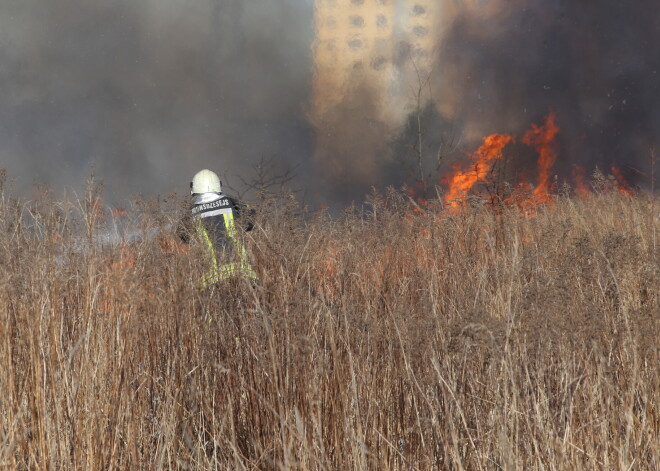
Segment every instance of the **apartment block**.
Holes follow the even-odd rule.
[[[439,19],[441,0],[315,0],[314,15],[316,37],[313,46],[315,72],[314,77],[314,109],[316,115],[322,115],[341,102],[351,88],[359,84],[368,83],[373,93],[378,95],[382,104],[383,118],[388,119],[389,115],[402,113],[400,107],[409,101],[410,88],[428,76],[433,65],[434,49],[438,41]]]

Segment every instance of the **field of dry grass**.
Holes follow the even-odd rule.
[[[52,202],[47,194],[28,202],[12,199],[5,191],[0,202],[0,463],[2,469],[151,469],[396,470],[589,469],[660,470],[659,279],[658,203],[647,194],[632,198],[606,191],[582,200],[558,197],[553,209],[530,216],[511,208],[495,212],[487,207],[448,212],[441,209],[415,212],[408,199],[397,194],[371,197],[364,212],[351,210],[339,218],[304,215],[293,201],[266,202],[259,210],[256,228],[245,239],[262,280],[255,286],[235,282],[210,293],[198,292],[195,279],[201,268],[196,245],[182,249],[167,243],[182,206],[179,200],[137,205],[112,221],[103,216],[96,191],[73,202]],[[132,234],[123,244],[115,235]]]

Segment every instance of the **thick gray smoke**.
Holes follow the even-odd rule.
[[[660,144],[660,5],[657,0],[609,0],[589,1],[562,0],[489,1],[495,7],[483,14],[474,9],[459,9],[441,44],[436,86],[442,101],[471,138],[495,132],[511,132],[520,136],[531,123],[541,123],[549,110],[555,111],[561,129],[559,155],[555,170],[561,175],[569,175],[571,165],[598,166],[607,172],[613,163],[621,167],[629,181],[647,185],[650,179],[649,147]]]
[[[399,184],[410,178],[396,160],[410,161],[418,128],[415,118],[398,139],[382,130],[377,117],[370,117],[369,94],[338,107],[336,121],[352,130],[346,133],[315,129],[309,122],[313,32],[312,0],[105,0],[2,0],[0,10],[0,167],[6,167],[22,189],[42,180],[54,188],[71,187],[78,189],[92,171],[105,181],[108,197],[116,203],[126,195],[183,192],[192,173],[203,166],[215,169],[220,173],[249,175],[250,164],[269,157],[284,168],[297,166],[300,179],[313,192],[322,187],[329,196],[315,195],[329,204],[341,194],[358,199],[374,184]],[[437,106],[425,109],[423,123],[425,155],[433,156],[449,135],[463,129],[462,152],[474,151],[480,137],[495,132],[523,133],[531,123],[540,123],[549,110],[555,110],[561,130],[557,172],[568,175],[572,164],[607,167],[616,162],[632,182],[646,182],[649,168],[648,148],[659,143],[660,127],[660,3],[656,0],[517,0],[463,1],[445,0],[448,12],[429,91]],[[329,175],[311,157],[350,152],[325,187],[318,184]],[[334,135],[343,142],[324,142]],[[382,155],[382,165],[373,155]]]
[[[371,185],[418,184],[420,179],[429,180],[431,188],[455,161],[476,150],[484,137],[493,133],[511,133],[517,137],[519,144],[508,148],[505,178],[514,180],[522,176],[531,183],[535,183],[538,156],[532,149],[519,143],[520,139],[532,124],[541,125],[550,111],[554,112],[561,131],[557,140],[558,158],[551,173],[570,182],[576,166],[583,167],[588,174],[597,167],[607,174],[615,164],[629,183],[648,187],[651,176],[650,149],[660,144],[660,5],[657,0],[605,0],[597,1],[555,0],[437,0],[443,2],[441,39],[436,49],[436,61],[425,96],[432,96],[432,104],[412,113],[397,138],[379,128],[377,115],[378,102],[370,102],[370,93],[358,93],[359,98],[337,109],[320,139],[319,155],[331,164],[329,168],[337,199],[347,195],[351,200],[365,194]],[[412,58],[409,45],[402,41],[396,47],[395,61],[401,69]],[[327,136],[337,136],[336,142],[327,142]],[[412,83],[411,96],[417,91]]]
[[[52,188],[72,187],[78,190],[92,171],[105,182],[107,197],[115,202],[130,194],[164,194],[175,190],[186,191],[191,174],[207,166],[221,173],[249,175],[250,164],[262,158],[273,159],[283,167],[305,164],[312,152],[312,133],[305,117],[311,72],[309,46],[312,41],[311,3],[298,0],[110,0],[94,2],[83,0],[2,0],[0,10],[0,167],[6,167],[20,188],[31,187],[34,180],[48,183]]]

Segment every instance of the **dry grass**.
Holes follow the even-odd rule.
[[[400,196],[372,197],[366,213],[348,212],[340,219],[302,217],[294,203],[268,202],[247,242],[261,277],[260,285],[230,284],[212,295],[196,291],[194,274],[200,269],[195,245],[185,252],[164,247],[161,239],[175,221],[181,204],[138,205],[121,218],[136,234],[130,243],[110,244],[102,237],[116,229],[99,215],[98,194],[93,191],[76,203],[52,203],[47,196],[23,203],[4,195],[0,204],[0,466],[4,469],[406,469],[488,470],[493,469],[660,469],[658,348],[660,299],[656,208],[650,195],[629,198],[605,192],[582,201],[559,197],[553,210],[530,217],[511,209],[496,214],[487,208],[473,208],[454,215],[439,210],[416,215]]]

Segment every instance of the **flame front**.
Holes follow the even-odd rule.
[[[513,141],[513,136],[502,134],[493,134],[485,138],[483,145],[470,157],[476,162],[467,169],[463,170],[458,166],[454,167],[455,172],[444,180],[448,182],[449,188],[444,200],[448,206],[454,208],[458,207],[465,201],[467,194],[477,182],[483,182],[489,174],[494,163],[503,156],[503,150],[506,145]]]
[[[557,158],[557,152],[554,142],[555,138],[559,132],[554,113],[550,112],[547,117],[544,126],[538,126],[533,124],[531,129],[525,133],[522,142],[535,148],[539,155],[538,162],[538,183],[533,192],[534,197],[538,203],[546,203],[551,201],[550,193],[549,191],[551,170]]]
[[[551,172],[558,155],[556,148],[555,139],[560,130],[554,113],[550,112],[547,116],[543,125],[534,124],[523,136],[521,143],[534,148],[538,154],[537,168],[538,172],[537,186],[532,186],[529,182],[522,179],[516,183],[513,193],[504,201],[516,204],[526,210],[532,210],[540,205],[551,203]],[[445,202],[450,208],[455,208],[461,205],[477,182],[486,183],[492,176],[494,163],[503,157],[503,150],[506,145],[514,141],[514,136],[503,134],[492,134],[485,139],[483,144],[471,157],[474,162],[469,168],[463,169],[460,164],[453,167],[454,171],[441,179],[448,187]],[[589,192],[583,182],[584,169],[576,168],[574,172],[574,177],[578,182],[578,191],[581,195]]]
[[[575,166],[572,172],[573,182],[575,186],[575,192],[579,198],[583,199],[589,196],[590,192],[585,181],[585,168],[581,166]]]
[[[611,169],[612,174],[615,178],[614,182],[619,192],[626,195],[633,195],[633,190],[629,186],[626,181],[620,169],[616,166],[612,164]]]

